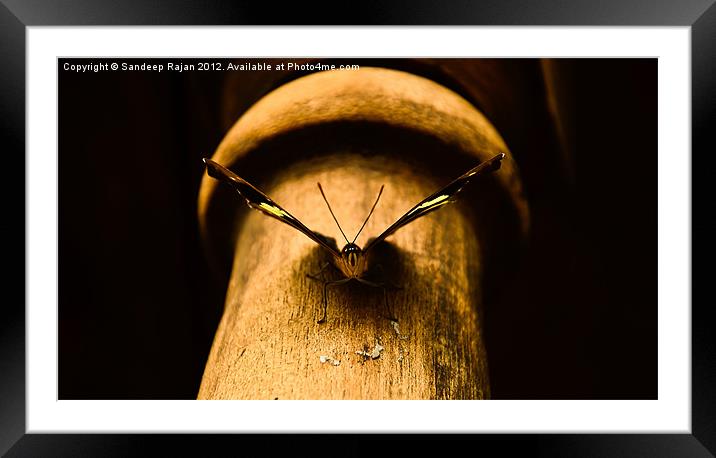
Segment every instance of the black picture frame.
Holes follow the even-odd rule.
[[[713,0],[683,1],[615,0],[597,2],[583,0],[568,2],[556,0],[536,2],[514,0],[498,2],[459,1],[448,4],[417,2],[394,2],[389,5],[362,3],[360,10],[340,11],[333,5],[311,8],[286,4],[278,8],[257,2],[126,1],[118,2],[89,0],[61,1],[1,0],[0,5],[0,55],[3,61],[0,76],[0,104],[3,114],[2,144],[8,172],[3,183],[5,195],[19,205],[15,212],[5,214],[11,223],[2,225],[6,245],[19,246],[16,240],[25,240],[24,194],[21,207],[17,189],[24,189],[24,176],[33,172],[24,168],[25,146],[25,76],[26,26],[154,25],[273,25],[294,24],[301,19],[305,24],[428,25],[456,25],[691,26],[692,107],[692,157],[698,157],[701,167],[691,168],[697,173],[707,173],[701,161],[716,149],[713,131],[716,119],[716,7]],[[227,435],[25,434],[25,301],[18,298],[3,300],[3,318],[0,322],[0,451],[10,456],[123,455],[142,454],[154,446],[168,454],[178,451],[212,455],[222,450],[240,451],[252,446],[266,444],[265,438]],[[710,332],[713,314],[708,303],[692,301],[692,434],[586,434],[472,435],[459,437],[470,442],[471,450],[495,449],[501,452],[527,451],[531,454],[556,456],[713,456],[716,452],[716,350]],[[348,438],[335,436],[318,439],[307,434],[270,441],[273,452],[321,449],[339,451],[330,443],[341,444],[341,454],[363,455],[377,449],[376,443],[357,436]],[[12,267],[5,275],[7,285],[24,285],[24,269]],[[394,441],[396,447],[422,446],[426,436],[417,436],[408,441]],[[706,258],[712,251],[710,246],[700,246],[699,255]],[[694,199],[702,197],[691,185]],[[13,185],[11,177],[17,178],[23,183]],[[19,297],[25,298],[24,287]]]

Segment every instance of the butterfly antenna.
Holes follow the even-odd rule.
[[[367,217],[355,237],[351,243],[355,243],[355,242],[370,218],[382,194],[384,187],[384,185],[382,185],[379,192],[375,202],[372,207]]]
[[[323,198],[327,205],[330,212],[340,231],[347,243],[350,243],[347,238],[332,210],[330,205],[320,184],[321,183],[317,183],[319,189]]]

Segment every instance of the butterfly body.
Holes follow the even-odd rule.
[[[365,247],[361,248],[355,242],[372,214],[383,191],[382,186],[375,202],[363,224],[352,241],[348,240],[333,212],[320,184],[318,186],[331,214],[347,243],[339,252],[334,240],[313,231],[255,187],[237,175],[216,162],[206,158],[204,160],[209,175],[232,186],[246,201],[247,205],[298,230],[330,253],[334,260],[334,265],[345,278],[339,280],[329,281],[314,276],[310,277],[323,282],[324,292],[324,313],[319,323],[325,321],[327,287],[345,283],[354,280],[364,284],[385,289],[392,284],[388,282],[375,282],[365,278],[368,272],[368,256],[372,248],[399,229],[413,221],[453,201],[455,197],[470,180],[482,173],[499,169],[501,160],[505,157],[504,152],[497,155],[481,163],[417,204],[378,236],[369,240]]]
[[[359,278],[363,277],[367,270],[367,262],[366,257],[362,249],[357,245],[353,243],[348,243],[341,251],[340,262],[335,263],[346,278]]]

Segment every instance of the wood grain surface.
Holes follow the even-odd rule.
[[[226,299],[226,308],[214,341],[200,389],[198,399],[481,399],[489,397],[487,359],[481,332],[480,291],[481,264],[480,250],[471,220],[464,216],[459,205],[450,205],[408,225],[389,238],[388,243],[376,248],[375,261],[384,266],[385,275],[404,289],[387,293],[397,323],[387,319],[382,290],[356,284],[341,285],[329,290],[328,321],[318,325],[322,301],[322,285],[306,277],[328,259],[321,248],[298,231],[254,211],[245,211],[235,250],[235,260]],[[343,155],[317,162],[298,164],[263,191],[313,230],[335,238],[340,248],[345,243],[315,185],[320,181],[338,219],[350,239],[355,234],[367,214],[382,183],[386,188],[373,216],[356,242],[362,246],[423,198],[444,184],[420,176],[405,163],[351,155]],[[237,206],[245,206],[237,194]]]
[[[375,248],[373,263],[382,265],[386,277],[403,288],[387,294],[396,323],[388,319],[382,290],[349,283],[329,289],[328,321],[318,325],[322,313],[323,285],[306,277],[329,259],[320,247],[296,230],[247,207],[241,197],[205,174],[200,188],[198,214],[207,259],[228,282],[225,309],[211,349],[198,395],[199,399],[485,399],[490,395],[482,318],[483,279],[498,272],[489,266],[510,265],[506,253],[529,228],[529,211],[522,193],[518,170],[501,135],[477,108],[458,94],[434,81],[401,71],[366,67],[356,71],[319,72],[290,81],[262,97],[234,123],[211,158],[251,181],[311,229],[336,239],[339,250],[345,244],[315,184],[320,181],[345,232],[351,239],[369,211],[381,184],[386,188],[374,214],[357,241],[361,247],[424,198],[474,166],[502,151],[507,154],[499,171],[462,193],[468,205],[449,205],[406,226]]]

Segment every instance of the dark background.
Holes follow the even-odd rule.
[[[358,61],[412,71],[451,87],[479,107],[503,135],[520,167],[532,215],[532,231],[522,259],[517,262],[509,284],[492,295],[484,314],[493,398],[520,399],[603,398],[657,398],[657,68],[656,59],[624,59],[427,61]],[[223,278],[213,276],[203,256],[198,235],[196,204],[202,170],[200,158],[212,153],[231,124],[255,100],[278,85],[302,74],[279,75],[206,73],[76,73],[64,71],[59,61],[59,397],[63,399],[152,399],[195,398],[223,303]]]

